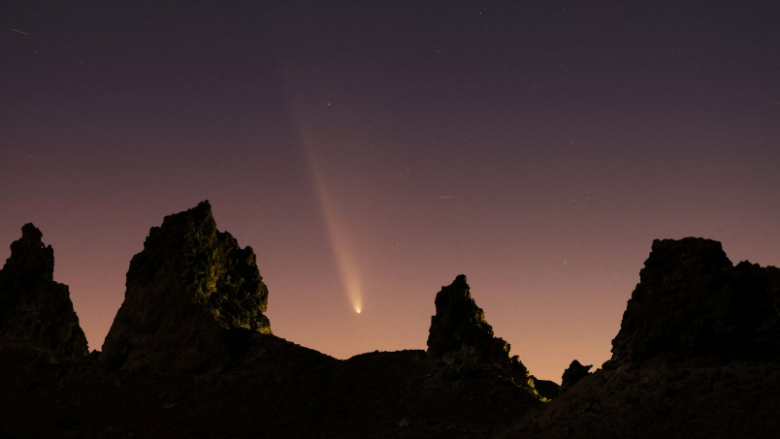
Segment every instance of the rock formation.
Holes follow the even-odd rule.
[[[42,243],[42,233],[33,224],[25,224],[22,229],[22,238],[11,244],[11,255],[0,272],[0,341],[31,343],[38,349],[42,348],[51,354],[46,361],[55,362],[65,359],[77,359],[87,355],[88,351],[86,338],[81,328],[70,298],[68,286],[53,281],[54,261],[53,248]]]
[[[448,286],[443,287],[435,298],[436,314],[432,319],[427,343],[429,356],[443,362],[454,369],[470,371],[489,368],[505,370],[518,384],[533,389],[533,383],[526,368],[517,356],[510,356],[510,344],[494,335],[492,327],[485,319],[484,311],[476,304],[471,295],[466,276],[461,274]]]
[[[719,242],[697,238],[686,238],[681,240],[656,240],[625,311],[620,331],[613,341],[613,357],[593,374],[576,361],[564,372],[561,394],[541,411],[523,420],[506,437],[606,439],[675,437],[698,438],[774,438],[780,436],[780,402],[776,396],[780,389],[780,339],[778,305],[780,294],[780,269],[742,262],[733,267]]]
[[[626,363],[640,363],[658,355],[682,358],[698,356],[718,356],[724,358],[777,358],[780,351],[778,305],[780,301],[780,270],[773,267],[763,268],[745,261],[734,267],[725,254],[719,242],[697,238],[687,238],[680,240],[654,240],[651,253],[640,273],[640,282],[634,291],[624,314],[620,331],[613,341],[613,359],[605,366],[612,367]]]
[[[56,352],[59,358],[82,356],[87,350],[64,286],[52,282],[52,249],[42,246],[40,232],[29,224],[0,275],[0,438],[48,437],[153,438],[183,437],[280,438],[491,438],[580,439],[733,438],[774,439],[780,435],[780,384],[778,318],[780,271],[743,262],[733,267],[717,242],[691,238],[678,241],[656,241],[624,315],[611,360],[596,372],[574,360],[564,373],[562,387],[533,377],[493,330],[472,297],[464,275],[438,292],[426,351],[372,352],[341,361],[271,335],[264,313],[268,296],[250,248],[241,249],[229,234],[218,232],[207,202],[165,219],[161,228],[153,228],[142,252],[134,257],[128,274],[126,297],[104,346],[104,354],[48,365],[30,362],[38,352]]]
[[[577,360],[573,360],[569,367],[564,372],[562,376],[562,381],[560,391],[562,392],[566,390],[588,375],[592,365],[583,365]]]
[[[271,334],[270,324],[264,313],[267,307],[268,291],[257,268],[255,255],[251,247],[241,248],[229,233],[217,231],[209,203],[205,201],[193,209],[165,217],[162,226],[152,228],[144,244],[144,250],[133,257],[127,275],[125,299],[107,336],[103,349],[103,357],[113,368],[123,365],[131,367],[148,365],[158,369],[181,369],[204,371],[224,362],[233,342],[242,338],[241,331]]]

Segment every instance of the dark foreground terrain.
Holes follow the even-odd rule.
[[[89,353],[66,287],[53,281],[54,251],[42,243],[42,232],[28,223],[0,274],[0,438],[678,438],[780,438],[780,269],[743,263],[732,265],[718,242],[695,238],[655,241],[624,315],[621,329],[613,341],[613,357],[596,372],[574,360],[563,376],[562,385],[534,379],[503,339],[495,337],[462,274],[438,293],[426,351],[374,352],[341,361],[274,336],[265,313],[268,295],[251,248],[241,248],[229,233],[218,231],[207,201],[190,210],[166,217],[161,227],[153,227],[142,251],[132,259],[127,276],[127,293],[101,351]]]

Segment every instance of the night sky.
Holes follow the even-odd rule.
[[[424,349],[436,293],[460,273],[467,273],[474,297],[497,332],[537,377],[557,380],[572,359],[598,366],[610,356],[610,345],[653,239],[698,236],[721,240],[732,261],[747,259],[765,265],[780,265],[780,2],[772,1],[218,1],[3,1],[0,5],[0,258],[5,259],[24,222],[33,222],[56,251],[55,280],[69,285],[73,302],[92,349],[99,349],[124,296],[125,275],[132,255],[140,251],[148,231],[166,216],[210,199],[218,226],[254,249],[270,294],[268,314],[276,335],[342,359],[372,350]]]

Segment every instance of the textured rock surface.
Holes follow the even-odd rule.
[[[484,311],[477,305],[471,295],[466,275],[459,275],[450,285],[442,288],[435,298],[436,314],[432,319],[427,343],[429,356],[445,363],[456,370],[473,371],[489,368],[502,370],[509,374],[517,383],[535,393],[534,386],[527,369],[517,356],[510,356],[510,344],[494,335],[492,327],[485,319]]]
[[[727,358],[777,358],[780,346],[778,342],[778,304],[780,300],[780,270],[774,267],[762,268],[744,261],[734,267],[725,254],[719,242],[697,238],[687,238],[680,240],[654,240],[651,253],[640,273],[640,282],[634,291],[624,314],[620,331],[613,341],[613,358],[607,366],[614,366],[628,362],[640,363],[658,355],[677,357],[716,356]]]
[[[42,233],[33,224],[25,224],[22,229],[22,238],[11,244],[11,255],[0,272],[0,340],[7,342],[29,342],[51,354],[50,361],[57,361],[65,358],[77,359],[88,354],[87,342],[70,299],[68,286],[53,281],[54,261],[53,248],[42,243]]]
[[[268,297],[268,291],[259,273],[254,252],[248,247],[241,249],[230,233],[218,231],[208,202],[202,202],[197,207],[165,218],[161,227],[152,228],[144,244],[144,250],[133,257],[127,276],[125,299],[110,330],[103,347],[103,358],[114,367],[125,365],[134,367],[148,365],[158,369],[187,369],[204,371],[224,361],[233,339],[240,338],[240,330],[271,334],[270,324],[265,314]]]

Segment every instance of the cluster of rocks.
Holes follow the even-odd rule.
[[[87,343],[70,300],[68,287],[53,281],[54,251],[43,244],[41,231],[28,223],[0,273],[0,376],[26,375],[18,380],[0,380],[0,392],[13,396],[13,403],[0,398],[0,436],[8,435],[3,426],[18,423],[42,400],[54,396],[73,416],[66,422],[59,421],[63,408],[45,404],[40,416],[56,418],[49,423],[27,422],[45,432],[93,432],[94,410],[125,423],[122,431],[135,431],[137,418],[109,408],[115,403],[142,405],[164,401],[160,410],[175,408],[180,401],[190,401],[192,411],[179,411],[178,423],[204,422],[201,428],[230,428],[237,437],[255,437],[258,428],[267,428],[283,437],[310,437],[310,432],[329,427],[337,437],[577,437],[581,438],[672,437],[748,436],[768,439],[780,433],[779,404],[774,396],[780,389],[780,269],[743,262],[733,266],[718,242],[699,238],[655,241],[623,317],[621,329],[613,341],[612,358],[595,372],[575,359],[563,374],[561,386],[534,378],[504,340],[496,336],[473,297],[464,274],[437,293],[426,350],[365,354],[342,362],[274,337],[266,315],[268,291],[258,270],[253,249],[240,246],[229,233],[218,231],[208,201],[192,209],[165,217],[161,226],[152,228],[142,251],[131,260],[125,298],[100,353],[88,356]],[[20,369],[8,358],[32,351],[51,366],[47,386],[37,370]],[[164,438],[173,413],[149,409],[147,436]],[[98,401],[86,391],[83,396],[63,389],[97,386]],[[147,393],[123,392],[125,379]],[[196,388],[191,377],[204,377],[205,386]],[[84,407],[82,414],[73,414],[75,406]],[[712,414],[702,401],[717,408]]]
[[[223,419],[234,419],[228,428],[236,434],[255,435],[259,424],[272,431],[286,431],[284,437],[309,437],[310,429],[350,427],[355,434],[370,435],[388,429],[404,428],[408,437],[452,436],[453,428],[471,437],[486,437],[498,419],[514,419],[543,403],[524,365],[509,353],[509,344],[494,335],[482,312],[472,298],[464,275],[436,296],[437,313],[432,322],[428,351],[377,352],[339,361],[273,336],[267,316],[268,289],[261,278],[252,248],[241,248],[229,233],[218,231],[208,201],[192,209],[165,217],[161,226],[152,228],[141,252],[133,257],[127,276],[125,298],[100,352],[87,357],[86,342],[64,285],[53,283],[53,251],[41,243],[39,230],[25,225],[23,239],[13,244],[12,256],[0,276],[0,357],[11,358],[19,353],[7,343],[22,339],[38,350],[43,345],[63,358],[84,359],[65,369],[31,369],[0,359],[0,375],[16,375],[14,382],[0,380],[0,392],[16,396],[13,406],[0,398],[0,437],[7,434],[2,425],[23,425],[43,435],[62,435],[62,427],[89,436],[95,420],[114,423],[106,430],[163,437],[173,421],[188,425],[210,421],[200,427],[209,430]],[[43,410],[32,410],[45,395],[60,402]],[[183,400],[194,405],[192,411],[160,413],[181,406]],[[382,414],[393,417],[392,423],[378,427],[375,419]],[[117,403],[131,411],[114,411]],[[40,423],[36,416],[56,421]],[[483,414],[477,417],[468,415],[475,410]],[[344,419],[344,409],[354,415]],[[79,388],[83,393],[66,390]]]

